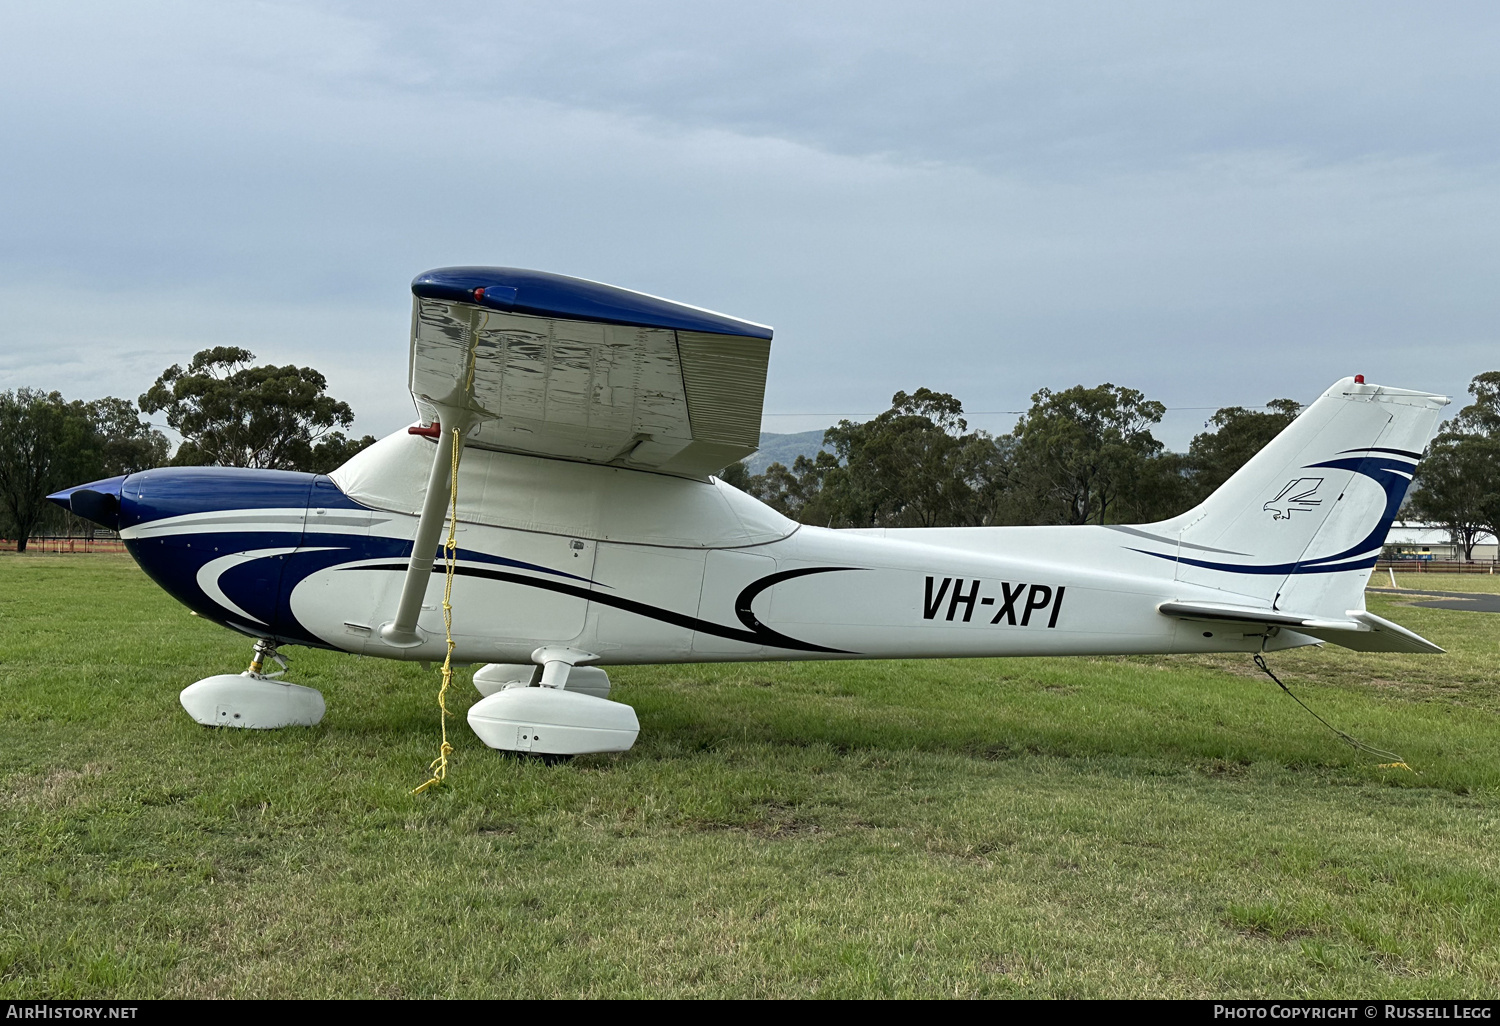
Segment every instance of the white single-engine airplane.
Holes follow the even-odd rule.
[[[468,722],[489,747],[552,756],[629,749],[640,730],[632,708],[609,700],[605,666],[678,662],[1268,651],[1325,642],[1365,651],[1439,652],[1438,646],[1364,609],[1364,587],[1447,397],[1341,379],[1197,508],[1151,525],[832,530],[797,524],[712,475],[757,449],[771,328],[591,281],[511,268],[463,267],[435,270],[415,278],[409,380],[420,422],[372,445],[330,475],[224,468],[162,468],[92,483],[50,497],[77,514],[117,531],[153,580],[201,616],[257,639],[250,671],[210,677],[183,690],[181,703],[199,723],[264,728],[319,722],[325,708],[320,693],[261,672],[281,644],[301,644],[390,659],[442,661],[448,649],[441,605],[447,568],[439,546],[449,519],[455,449],[459,454],[451,632],[454,662],[483,664]]]

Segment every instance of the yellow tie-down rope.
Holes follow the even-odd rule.
[[[444,545],[446,566],[444,595],[442,603],[446,642],[446,651],[438,700],[442,738],[439,756],[429,766],[432,777],[411,792],[417,795],[445,781],[449,756],[454,751],[446,736],[446,694],[450,687],[452,678],[452,656],[455,645],[452,634],[452,614],[451,595],[456,565],[457,485],[461,438],[459,430],[455,428],[452,433],[452,454],[451,459],[449,529]]]

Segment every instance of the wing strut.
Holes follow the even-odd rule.
[[[392,647],[415,648],[426,640],[416,625],[430,580],[438,538],[448,511],[455,446],[461,455],[463,441],[470,427],[465,417],[440,417],[428,428],[409,428],[410,433],[438,437],[427,483],[427,488],[395,617],[378,629],[381,640]],[[440,426],[444,421],[455,425],[447,439],[443,437]]]

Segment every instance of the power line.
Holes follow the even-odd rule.
[[[783,413],[763,413],[761,417],[797,417],[801,416],[834,417],[875,417],[880,413],[816,412],[785,412]],[[1031,412],[1027,410],[979,411],[961,411],[960,416],[1009,415],[1021,415]],[[1165,412],[1212,411],[1228,408],[1224,406],[1198,406],[1194,407],[1166,407]],[[1243,409],[1263,409],[1270,408],[1270,404],[1257,404],[1249,406],[1242,406]]]
[[[812,412],[806,413],[795,412],[791,413],[763,413],[761,417],[783,417],[806,416],[831,417],[871,417],[878,416],[878,413],[834,413]],[[962,411],[960,416],[1000,415],[1007,414],[1021,415],[1029,411],[1024,410],[1017,410],[1013,411]]]

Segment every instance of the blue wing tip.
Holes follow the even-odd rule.
[[[774,331],[768,326],[603,283],[547,272],[509,267],[459,266],[433,269],[420,274],[411,282],[412,293],[420,298],[469,303],[502,311],[634,326],[687,330],[771,340]]]

